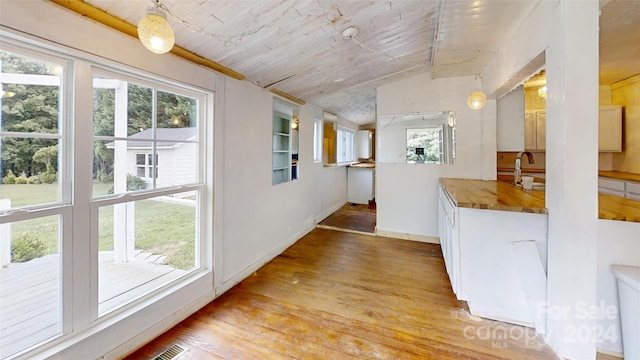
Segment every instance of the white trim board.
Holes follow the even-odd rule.
[[[428,243],[435,244],[440,244],[440,239],[437,237],[405,233],[400,233],[391,231],[381,230],[376,230],[376,235],[379,236],[393,238],[398,239],[415,241]]]
[[[309,224],[308,226],[288,240],[282,243],[248,266],[241,271],[225,280],[223,280],[222,284],[215,289],[216,298],[236,285],[279,255],[315,228],[315,225]]]

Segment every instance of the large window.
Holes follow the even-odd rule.
[[[93,206],[98,219],[99,277],[99,311],[100,315],[173,281],[198,265],[197,242],[198,242],[197,219],[200,197],[204,182],[200,159],[199,110],[198,94],[184,89],[174,88],[140,79],[99,70],[94,73],[93,83],[94,87],[93,109],[94,157]],[[131,192],[144,192],[133,198],[123,195]],[[134,277],[130,276],[131,271],[138,274]]]
[[[19,52],[2,48],[0,52],[2,91],[0,121],[0,175],[2,181],[0,191],[0,356],[5,357],[47,339],[60,335],[63,331],[61,317],[62,302],[61,289],[62,279],[60,255],[64,248],[62,239],[70,234],[64,231],[63,223],[70,221],[69,206],[71,202],[69,179],[67,175],[69,147],[68,123],[65,119],[65,103],[63,95],[68,85],[64,80],[67,68],[65,62],[33,52]]]
[[[130,309],[170,286],[186,281],[209,261],[211,254],[205,256],[207,226],[206,163],[205,116],[212,109],[206,109],[208,93],[139,73],[130,73],[66,55],[47,53],[14,42],[1,44],[0,55],[2,91],[0,121],[0,308],[0,358],[12,356],[47,341],[99,324],[105,314]]]

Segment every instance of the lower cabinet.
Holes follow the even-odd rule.
[[[347,201],[351,203],[362,204],[368,204],[370,200],[373,200],[375,196],[374,191],[374,168],[369,168],[347,167]]]
[[[473,315],[516,324],[535,327],[540,331],[544,331],[544,317],[540,317],[536,310],[537,302],[546,300],[547,226],[547,215],[529,213],[476,209],[455,206],[445,190],[441,186],[439,204],[439,234],[445,264],[453,290],[459,300],[466,301]]]
[[[640,201],[640,183],[632,181],[628,181],[599,177],[598,182],[598,192],[618,196],[637,201]]]

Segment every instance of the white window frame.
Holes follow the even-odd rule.
[[[74,85],[71,79],[71,74],[73,66],[72,59],[64,54],[52,53],[36,47],[26,46],[19,42],[2,42],[2,50],[23,56],[60,65],[62,69],[62,75],[60,79],[60,106],[58,110],[58,133],[54,134],[40,133],[22,133],[0,132],[0,135],[33,138],[57,139],[59,143],[58,166],[58,177],[59,187],[58,202],[34,204],[6,211],[0,213],[0,224],[32,220],[52,216],[59,216],[59,237],[58,250],[61,264],[59,281],[61,290],[60,295],[60,333],[44,341],[53,341],[71,332],[73,328],[72,319],[72,288],[63,284],[70,284],[73,274],[70,266],[65,266],[70,258],[68,249],[72,249],[73,190],[72,186],[73,180],[73,141],[72,136],[73,132],[72,109],[73,102],[71,101]]]
[[[314,163],[322,163],[322,157],[323,149],[322,151],[323,141],[323,120],[319,119],[314,119],[313,151],[313,155]]]
[[[454,129],[454,128],[445,124],[440,124],[436,125],[408,127],[404,130],[406,134],[410,130],[423,130],[438,133],[438,140],[439,144],[438,155],[438,161],[432,164],[443,165],[453,163],[455,156]],[[406,163],[413,163],[407,160]]]
[[[123,306],[110,310],[103,314],[98,313],[97,304],[98,293],[92,294],[96,301],[92,301],[92,318],[103,317],[113,312],[121,311],[128,308],[134,304],[150,297],[162,290],[187,278],[192,274],[204,269],[202,265],[208,263],[206,256],[200,249],[206,248],[204,235],[207,231],[202,231],[203,219],[207,212],[202,209],[205,205],[206,182],[204,169],[206,161],[206,144],[205,140],[206,118],[206,94],[185,85],[169,83],[168,81],[121,69],[108,68],[103,65],[92,65],[91,78],[98,76],[112,78],[138,85],[151,88],[153,92],[152,101],[157,101],[156,93],[160,91],[178,94],[194,98],[198,101],[198,159],[196,173],[196,182],[177,186],[155,188],[157,178],[144,178],[153,182],[153,188],[133,193],[123,193],[93,197],[91,202],[92,248],[91,252],[97,254],[98,248],[98,227],[99,209],[104,206],[120,204],[188,192],[196,193],[197,210],[196,227],[196,263],[194,268],[188,271],[185,275],[134,301]],[[91,130],[91,140],[127,140],[128,137],[121,138],[116,136],[94,136]],[[153,148],[157,149],[156,143],[166,140],[159,137],[148,140],[153,144]],[[155,128],[155,103],[152,107],[153,118],[152,123]],[[154,152],[146,152],[150,154]]]
[[[60,122],[61,148],[58,174],[63,181],[58,202],[24,207],[25,211],[0,211],[0,223],[7,223],[54,215],[61,216],[60,234],[61,292],[61,333],[20,354],[27,357],[42,357],[46,353],[56,352],[101,332],[106,332],[129,321],[141,321],[145,317],[141,310],[165,308],[175,303],[175,299],[167,299],[167,294],[193,292],[195,284],[199,284],[197,293],[213,292],[213,226],[210,220],[213,216],[213,131],[212,127],[214,110],[213,92],[167,79],[159,79],[158,75],[144,72],[109,60],[50,43],[2,32],[2,50],[64,65],[63,88],[61,92]],[[93,131],[92,126],[93,88],[92,80],[94,68],[135,77],[137,85],[146,78],[157,90],[170,91],[181,89],[180,94],[198,98],[199,153],[198,168],[199,183],[115,196],[92,197],[92,179]],[[201,204],[197,211],[196,225],[198,240],[195,247],[199,256],[196,260],[196,268],[179,279],[100,317],[97,312],[98,305],[97,210],[100,206],[196,190],[200,191],[198,200]]]
[[[338,165],[342,165],[349,164],[355,162],[355,131],[351,129],[338,125],[336,137],[336,161]]]

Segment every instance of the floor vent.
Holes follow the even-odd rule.
[[[154,360],[169,360],[177,358],[177,357],[185,351],[185,349],[179,345],[175,344],[169,348],[155,357]]]

